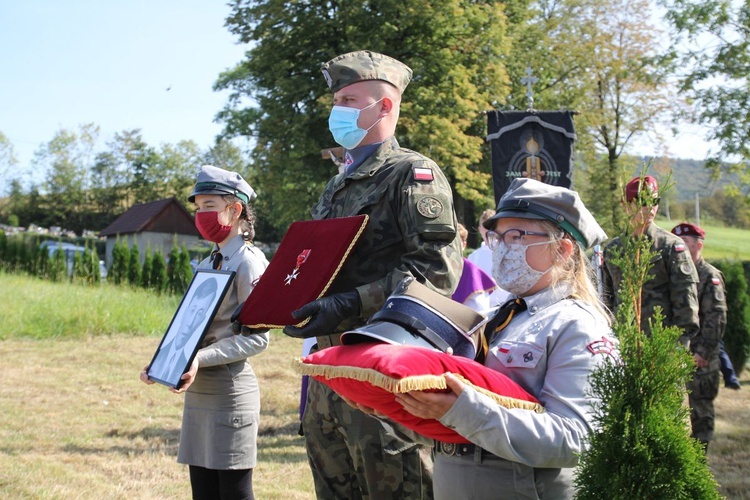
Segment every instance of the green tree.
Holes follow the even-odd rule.
[[[151,275],[150,282],[152,289],[160,293],[165,291],[167,288],[167,265],[163,256],[160,252],[155,252],[152,258]]]
[[[132,286],[139,286],[141,283],[141,267],[139,247],[134,236],[132,247],[130,249],[128,265],[128,275],[127,273],[128,283]]]
[[[118,234],[115,244],[113,248],[111,257],[112,261],[108,274],[108,278],[110,278],[115,285],[118,285],[126,282],[128,278],[128,273],[130,258],[130,250],[126,242],[121,239]]]
[[[306,2],[235,0],[226,24],[231,32],[250,47],[244,61],[220,75],[214,89],[230,91],[229,101],[217,118],[224,123],[224,137],[246,137],[254,140],[252,159],[255,170],[250,181],[259,189],[258,210],[261,221],[268,221],[280,235],[291,221],[308,218],[308,211],[337,167],[320,155],[321,149],[335,145],[326,126],[332,100],[320,72],[321,64],[341,53],[367,48],[398,58],[414,70],[414,80],[405,92],[397,136],[401,144],[430,156],[443,168],[459,198],[492,204],[488,197],[489,167],[483,156],[484,119],[482,112],[505,100],[509,82],[503,65],[510,47],[505,35],[506,19],[501,2],[477,2],[465,0],[430,1],[332,2],[317,0]]]
[[[187,290],[189,284],[192,279],[193,273],[192,267],[190,263],[191,257],[185,245],[181,245],[178,261],[178,264],[176,272],[176,280],[182,293]]]
[[[59,130],[51,140],[36,151],[32,162],[34,168],[47,172],[44,184],[45,195],[43,201],[45,216],[43,220],[37,222],[46,226],[59,225],[79,233],[87,226],[86,216],[89,205],[88,195],[90,186],[89,173],[93,162],[94,150],[99,132],[99,128],[92,124],[80,126],[78,133],[63,129]]]
[[[153,256],[150,243],[147,247],[141,271],[141,281],[140,286],[144,288],[148,289],[152,288],[151,282],[152,276]]]
[[[736,261],[721,260],[712,263],[724,274],[725,279],[727,307],[727,323],[723,340],[725,349],[738,375],[743,371],[750,355],[750,297],[748,293],[748,279],[750,268],[750,262],[741,263]]]
[[[0,179],[9,180],[14,169],[18,162],[16,158],[13,146],[9,139],[0,130]],[[3,191],[9,187],[7,186],[3,186]],[[2,191],[0,195],[4,194]]]
[[[166,272],[167,274],[167,282],[166,286],[168,291],[171,293],[184,293],[185,289],[182,287],[182,283],[179,271],[180,268],[179,263],[179,257],[180,251],[177,242],[176,234],[173,239],[173,244],[168,259]]]
[[[699,442],[691,438],[687,417],[688,409],[685,405],[685,385],[694,368],[692,357],[678,342],[681,331],[676,327],[664,327],[660,308],[650,320],[650,337],[641,332],[641,287],[651,267],[651,260],[656,254],[650,251],[650,241],[645,238],[624,237],[620,254],[611,257],[623,273],[619,294],[622,299],[613,328],[620,343],[621,361],[606,364],[591,375],[592,395],[596,398],[595,413],[596,430],[589,436],[590,449],[582,454],[576,481],[578,492],[576,498],[583,500],[604,498],[620,500],[641,499],[718,499],[717,485],[712,476]]]
[[[707,139],[714,140],[719,144],[719,150],[709,154],[709,166],[716,167],[727,161],[731,161],[747,175],[747,163],[750,159],[750,7],[747,1],[717,0],[660,0],[659,3],[667,8],[667,18],[673,28],[673,47],[680,57],[680,89],[694,106],[684,116],[707,127]]]

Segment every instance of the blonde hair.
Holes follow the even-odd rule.
[[[595,273],[582,248],[574,238],[551,221],[536,221],[547,232],[551,234],[563,234],[562,238],[558,239],[551,244],[555,257],[555,264],[551,272],[551,286],[562,282],[569,283],[572,287],[572,296],[592,306],[604,316],[611,326],[612,320],[611,314],[603,304],[600,299],[595,283]],[[572,243],[573,251],[569,258],[563,259],[561,255],[562,251],[561,239],[569,239]]]
[[[468,230],[460,223],[458,223],[457,227],[457,231],[464,246],[468,245],[467,244],[468,236]]]

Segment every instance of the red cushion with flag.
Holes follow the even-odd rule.
[[[280,328],[287,325],[303,326],[306,322],[293,318],[291,313],[305,304],[323,296],[328,289],[362,233],[368,221],[367,214],[349,217],[295,222],[290,225],[271,261],[243,306],[238,319],[241,324],[253,328]]]
[[[448,391],[443,374],[448,373],[455,374],[467,384],[495,400],[499,405],[539,412],[545,411],[538,400],[509,378],[470,359],[419,347],[376,343],[350,344],[321,350],[297,361],[296,368],[299,373],[311,376],[330,387],[337,393],[358,403],[376,410],[396,422],[429,438],[451,443],[469,443],[467,439],[433,419],[421,419],[405,411],[395,399],[395,394],[416,390]]]

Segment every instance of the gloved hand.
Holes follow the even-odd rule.
[[[238,319],[242,309],[244,305],[244,301],[237,306],[230,319],[231,321],[232,332],[236,335],[240,334],[245,335],[258,334],[267,332],[270,329],[266,328],[250,328],[241,324]]]
[[[359,316],[361,307],[358,291],[340,293],[325,297],[306,304],[291,314],[294,318],[300,320],[311,316],[310,322],[300,328],[291,325],[284,327],[283,331],[286,335],[297,338],[307,338],[331,334],[342,321],[348,318]]]

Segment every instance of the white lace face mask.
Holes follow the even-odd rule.
[[[551,240],[527,245],[498,243],[492,254],[492,274],[499,287],[515,295],[522,295],[532,288],[542,276],[551,270],[553,266],[544,271],[538,271],[529,266],[526,260],[526,251],[528,247],[551,244]]]

